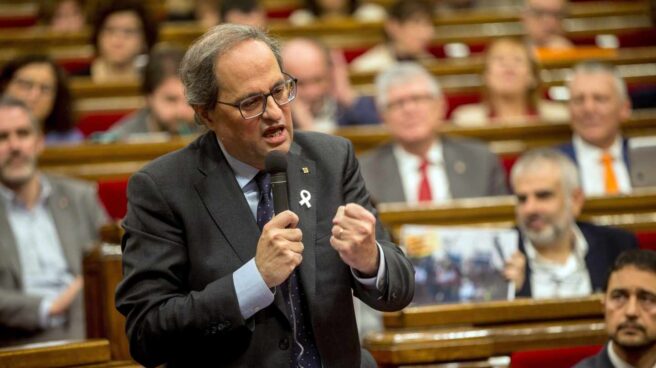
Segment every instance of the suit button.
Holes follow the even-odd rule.
[[[287,350],[289,347],[289,342],[288,338],[282,338],[279,342],[279,348],[282,350]]]

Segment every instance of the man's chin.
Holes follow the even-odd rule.
[[[620,333],[613,337],[613,342],[624,350],[627,351],[638,351],[649,350],[656,346],[656,340],[649,340],[643,333],[627,335]]]
[[[9,188],[17,188],[22,186],[28,182],[34,175],[34,171],[30,170],[29,172],[23,172],[19,173],[13,172],[8,173],[6,172],[0,172],[0,182],[4,185]]]

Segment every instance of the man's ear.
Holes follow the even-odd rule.
[[[580,188],[576,188],[574,189],[573,189],[571,194],[572,206],[572,210],[574,218],[577,218],[580,214],[582,210],[585,200],[585,196],[582,189]]]
[[[207,127],[209,128],[211,127],[213,122],[212,118],[208,112],[205,108],[199,105],[192,105],[193,110],[194,108],[196,118],[199,122],[203,124]]]

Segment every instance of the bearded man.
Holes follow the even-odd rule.
[[[584,196],[576,166],[566,155],[551,149],[530,150],[520,157],[511,170],[511,182],[517,201],[515,211],[519,235],[519,251],[506,265],[506,277],[515,282],[517,295],[545,298],[571,297],[588,295],[605,289],[607,270],[611,268],[619,254],[626,250],[638,247],[636,236],[623,230],[599,226],[575,220],[584,205]]]

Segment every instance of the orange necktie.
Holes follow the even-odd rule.
[[[428,168],[429,162],[424,158],[421,163],[419,167],[420,173],[421,174],[418,195],[418,202],[431,201],[432,197],[430,183],[428,177]]]
[[[601,162],[603,166],[604,172],[604,178],[605,190],[606,194],[615,194],[619,192],[619,188],[613,166],[613,158],[611,154],[605,151],[602,155]]]

